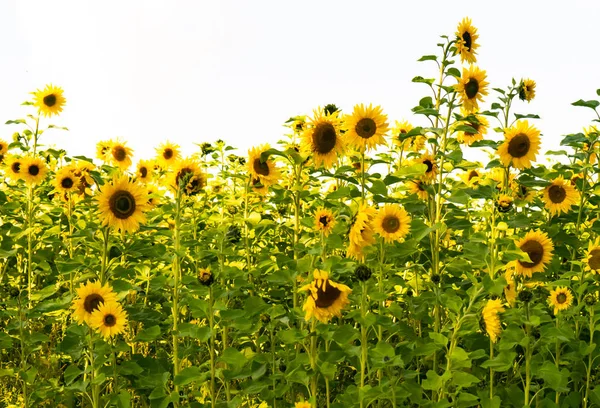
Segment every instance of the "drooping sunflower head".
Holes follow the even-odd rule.
[[[600,148],[600,144],[597,140],[600,135],[600,132],[597,127],[593,125],[583,129],[584,134],[588,141],[584,143],[583,151],[589,154],[589,163],[593,165],[597,162],[598,155]]]
[[[108,155],[109,162],[124,171],[130,167],[132,163],[133,150],[131,148],[127,147],[125,142],[121,142],[120,140],[110,141],[110,151],[107,153]]]
[[[311,283],[300,288],[301,291],[309,291],[308,295],[303,307],[305,314],[305,320],[308,321],[313,317],[324,323],[328,323],[331,318],[335,316],[341,317],[341,311],[349,304],[348,295],[353,291],[347,286],[333,281],[329,279],[328,272],[316,269],[313,273],[314,279]]]
[[[171,188],[175,191],[182,187],[182,194],[190,196],[195,195],[203,191],[208,179],[205,174],[201,169],[200,164],[194,159],[190,158],[186,158],[175,164],[170,183]]]
[[[543,272],[552,259],[554,247],[550,238],[542,231],[537,230],[535,231],[529,231],[523,238],[516,242],[517,247],[528,255],[531,261],[517,260],[514,264],[516,273],[522,276],[528,277],[532,277],[532,274],[538,272]]]
[[[600,238],[597,238],[594,242],[590,242],[586,253],[585,270],[591,272],[595,274],[600,274]]]
[[[480,46],[477,42],[479,36],[476,28],[472,26],[471,19],[466,17],[459,23],[456,34],[456,54],[460,54],[462,63],[466,61],[471,64],[476,63],[476,49]]]
[[[90,321],[90,326],[95,329],[99,333],[106,339],[108,339],[123,332],[128,322],[127,312],[123,310],[122,306],[117,301],[109,301],[101,304],[92,314]]]
[[[57,192],[62,193],[71,193],[79,191],[79,182],[78,178],[74,174],[72,166],[67,166],[62,168],[57,172],[53,181],[54,187]]]
[[[486,71],[481,70],[477,67],[471,66],[468,69],[463,67],[463,72],[461,78],[458,79],[458,84],[455,85],[455,89],[459,94],[461,100],[462,108],[468,113],[479,110],[478,102],[483,102],[483,96],[488,94],[487,87],[489,83],[486,80]]]
[[[549,305],[554,308],[554,314],[557,315],[559,311],[566,310],[572,305],[573,301],[573,294],[568,288],[564,287],[557,287],[551,291],[548,300]]]
[[[157,153],[157,160],[163,168],[167,169],[174,165],[181,157],[180,151],[180,147],[177,145],[167,141],[163,143],[156,149]]]
[[[515,304],[517,298],[516,283],[514,276],[514,268],[510,267],[506,269],[506,271],[504,275],[507,285],[504,289],[505,298],[508,303],[511,307]]]
[[[501,322],[499,317],[499,313],[504,312],[504,308],[500,299],[493,300],[488,300],[482,311],[482,316],[485,323],[485,327],[486,331],[490,338],[493,343],[496,343],[500,334],[502,330]]]
[[[460,125],[465,125],[473,129],[475,131],[469,130],[464,130],[458,131],[457,135],[457,139],[459,142],[469,146],[476,141],[482,140],[486,134],[489,126],[489,123],[485,117],[481,115],[475,114],[470,114],[465,116],[465,120]]]
[[[410,231],[411,225],[411,221],[405,209],[396,204],[388,204],[378,210],[377,214],[372,222],[374,231],[382,237],[387,244],[395,241],[401,241],[407,236]]]
[[[92,282],[88,281],[85,285],[81,284],[77,291],[77,297],[73,302],[72,309],[74,309],[73,316],[79,324],[89,323],[93,312],[97,310],[103,303],[116,301],[116,295],[107,283],[103,287],[99,281]]]
[[[132,182],[125,176],[116,178],[102,186],[100,192],[97,196],[99,211],[99,217],[103,225],[107,225],[116,230],[133,233],[139,229],[140,225],[146,222],[145,212],[149,209],[147,190],[136,182]]]
[[[328,236],[332,231],[335,224],[336,223],[334,215],[332,211],[326,208],[321,208],[316,211],[314,216],[315,224],[315,230],[323,232],[324,236]]]
[[[352,115],[345,115],[345,122],[344,127],[346,130],[346,137],[349,144],[350,144],[360,152],[374,148],[379,145],[387,145],[384,136],[388,130],[387,115],[383,114],[382,108],[378,106],[373,107],[370,103],[368,107],[361,103],[360,105],[355,105]]]
[[[375,209],[363,204],[359,209],[349,232],[349,244],[346,253],[347,256],[357,260],[357,261],[364,262],[365,256],[364,249],[369,246],[373,245],[375,243],[374,232],[372,222],[378,212]]]
[[[15,156],[7,156],[5,159],[5,170],[6,174],[11,180],[16,181],[22,178],[22,169],[23,159]]]
[[[536,160],[536,155],[539,151],[540,145],[540,131],[531,125],[525,120],[517,122],[515,126],[505,129],[505,141],[499,146],[497,151],[503,164],[506,167],[510,165],[518,169],[531,168],[531,162]]]
[[[414,160],[414,164],[422,164],[426,166],[424,174],[421,177],[426,181],[432,181],[437,177],[438,173],[438,167],[435,159],[433,155],[427,151],[419,157]]]
[[[136,179],[141,182],[146,183],[152,181],[154,168],[152,162],[145,160],[140,160],[137,164],[136,175]]]
[[[468,186],[474,188],[478,185],[482,175],[477,169],[472,169],[463,173],[461,176],[462,181]]]
[[[509,212],[511,209],[514,201],[512,197],[508,195],[504,194],[501,194],[495,202],[496,208],[497,208],[499,212],[504,213]]]
[[[529,102],[535,98],[535,92],[536,82],[530,79],[523,79],[520,83],[518,89],[519,98],[523,101]]]
[[[259,179],[262,185],[268,187],[278,182],[280,178],[280,171],[275,164],[275,162],[270,157],[265,160],[261,160],[262,153],[270,149],[269,144],[265,144],[248,150],[249,158],[247,164],[248,171],[252,179]]]
[[[339,129],[340,127],[340,121],[337,111],[329,115],[322,110],[315,110],[312,118],[310,118],[302,135],[302,146],[305,153],[312,156],[314,163],[317,167],[322,165],[327,168],[332,167],[338,156],[344,152],[345,144]]]
[[[392,130],[392,140],[395,145],[401,148],[406,149],[409,147],[411,138],[406,136],[414,127],[407,121],[395,121],[395,126]]]
[[[63,95],[64,89],[48,84],[45,89],[34,92],[34,106],[38,107],[41,114],[47,117],[60,114],[61,113],[66,102],[66,100]]]
[[[47,167],[45,162],[40,158],[36,156],[28,156],[23,158],[20,169],[20,174],[22,179],[29,185],[36,185],[41,183],[44,179],[46,175],[47,171]]]
[[[551,184],[544,189],[543,199],[545,206],[549,211],[552,216],[559,215],[564,212],[568,212],[572,206],[579,202],[579,193],[573,185],[569,182],[564,180],[562,175],[553,180]]]

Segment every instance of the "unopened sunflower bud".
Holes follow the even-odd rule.
[[[209,268],[201,268],[198,272],[198,279],[201,284],[206,286],[210,286],[213,282],[214,281],[214,277],[211,272]]]
[[[354,273],[355,273],[355,277],[360,281],[366,281],[370,278],[372,274],[372,270],[368,267],[365,265],[361,265],[357,266]]]
[[[533,293],[530,291],[526,289],[523,290],[518,293],[518,299],[523,302],[527,303],[531,301],[533,297]]]
[[[436,284],[440,283],[441,279],[441,276],[439,274],[435,274],[431,276],[431,281],[435,284]]]
[[[589,293],[591,294],[587,294],[584,298],[584,301],[587,306],[593,306],[596,304],[597,300],[595,296],[596,295]]]

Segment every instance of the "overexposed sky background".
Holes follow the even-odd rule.
[[[223,139],[245,155],[249,147],[266,142],[274,143],[286,132],[282,125],[291,115],[310,114],[316,106],[335,103],[348,113],[356,103],[380,104],[391,121],[407,118],[417,125],[426,125],[424,118],[412,116],[411,110],[428,91],[426,85],[410,83],[413,76],[438,77],[435,63],[416,62],[422,55],[438,53],[437,43],[441,34],[454,35],[458,23],[465,16],[471,17],[480,34],[478,66],[486,70],[492,87],[505,87],[512,78],[530,77],[537,82],[536,99],[530,103],[516,102],[514,113],[537,113],[543,118],[535,122],[543,134],[543,151],[557,148],[561,135],[577,132],[590,125],[593,111],[569,105],[577,99],[595,99],[600,83],[600,55],[598,51],[598,23],[600,15],[600,1],[432,1],[426,2],[380,1],[265,1],[259,0],[187,1],[54,1],[4,0],[0,2],[0,123],[25,116],[31,109],[20,105],[32,92],[50,82],[63,88],[68,102],[62,115],[51,122],[69,128],[70,132],[48,131],[40,142],[67,149],[68,154],[94,156],[96,142],[121,136],[135,150],[135,159],[154,157],[154,147],[166,139],[180,144],[187,154],[197,151],[193,143]],[[10,141],[15,126],[0,125],[0,137]],[[491,92],[482,108],[489,107],[495,94]]]

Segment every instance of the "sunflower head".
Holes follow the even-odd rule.
[[[152,180],[154,167],[152,163],[149,161],[144,160],[140,160],[137,164],[136,175],[136,179],[143,183],[147,183]]]
[[[207,179],[198,162],[195,159],[187,158],[175,164],[170,183],[172,189],[176,191],[181,188],[184,195],[193,196],[203,191],[206,184]]]
[[[506,282],[507,280],[507,285],[504,289],[504,294],[506,300],[510,306],[514,306],[517,296],[516,286],[516,282],[514,278],[514,269],[508,267],[504,275]]]
[[[123,332],[128,322],[127,312],[125,312],[120,304],[115,301],[109,301],[101,304],[92,314],[89,325],[102,335],[106,339],[110,338]]]
[[[473,188],[477,186],[478,186],[480,180],[482,176],[482,174],[476,169],[472,169],[463,173],[461,176],[462,181],[468,186]]]
[[[588,249],[586,253],[586,257],[585,270],[591,272],[595,274],[600,274],[600,238],[598,238],[593,242],[589,242]]]
[[[308,321],[313,317],[326,324],[334,316],[340,317],[342,309],[349,303],[348,296],[352,290],[347,286],[330,280],[327,272],[318,269],[313,272],[314,279],[311,283],[300,288],[301,291],[309,291],[308,296],[302,309],[306,312],[304,320]]]
[[[458,143],[459,142],[469,146],[476,141],[482,140],[486,134],[489,126],[489,123],[485,117],[481,115],[475,114],[466,114],[464,121],[460,123],[469,127],[474,130],[464,130],[458,131],[457,136]]]
[[[344,129],[347,131],[345,135],[349,144],[355,148],[360,152],[374,148],[379,145],[387,145],[384,137],[388,130],[387,115],[383,114],[382,108],[379,106],[372,107],[372,103],[368,106],[361,104],[355,106],[352,115],[346,115]]]
[[[40,158],[36,156],[27,156],[29,157],[24,157],[21,164],[19,173],[22,179],[29,185],[36,185],[41,183],[44,179],[46,175],[47,171],[47,167],[45,162]]]
[[[63,95],[63,89],[49,84],[45,89],[34,92],[34,106],[38,107],[41,114],[47,117],[60,114],[61,113],[66,102],[66,100]]]
[[[503,164],[506,167],[510,165],[518,169],[531,168],[531,162],[536,160],[536,155],[539,151],[540,145],[540,131],[531,125],[525,120],[517,122],[515,126],[505,129],[505,141],[499,146],[497,151]]]
[[[346,252],[346,255],[359,261],[363,262],[365,258],[364,248],[373,245],[376,241],[374,237],[374,232],[372,222],[378,212],[376,210],[363,204],[359,209],[349,232],[349,245]]]
[[[294,133],[299,135],[303,133],[305,131],[306,127],[306,119],[303,115],[298,117],[290,119],[289,127],[291,128]]]
[[[479,36],[476,28],[472,26],[470,18],[466,17],[458,24],[456,35],[456,54],[460,54],[462,63],[467,62],[471,64],[476,63],[476,49],[480,46],[477,42]]]
[[[534,99],[535,95],[535,90],[536,84],[534,80],[528,79],[522,79],[519,85],[518,90],[519,99],[529,102]]]
[[[315,224],[315,230],[323,232],[324,236],[328,236],[331,233],[336,222],[333,212],[330,210],[325,208],[321,208],[316,211],[314,216]]]
[[[372,275],[372,269],[367,266],[363,264],[359,265],[355,268],[354,275],[356,279],[362,282],[369,280]]]
[[[248,171],[252,179],[259,179],[262,185],[268,187],[278,182],[280,178],[280,172],[275,163],[270,157],[265,160],[261,160],[262,153],[270,149],[269,144],[265,144],[248,150],[249,156],[247,164]]]
[[[382,237],[387,244],[395,241],[401,241],[407,236],[410,231],[411,225],[410,226],[411,221],[405,209],[396,204],[388,204],[378,210],[377,214],[373,220],[372,223],[374,231]]]
[[[339,129],[340,127],[340,121],[337,111],[329,115],[322,110],[315,110],[312,118],[310,118],[302,135],[302,146],[303,150],[307,155],[311,155],[316,166],[322,166],[329,168],[334,164],[338,156],[344,152],[345,144]]]
[[[404,149],[408,149],[410,145],[410,139],[414,139],[413,138],[406,136],[413,128],[413,127],[408,121],[404,121],[400,122],[395,120],[395,126],[392,130],[392,139],[393,143],[399,147]]]
[[[426,166],[424,170],[424,174],[421,176],[423,180],[427,181],[431,181],[437,178],[438,172],[438,167],[435,159],[433,155],[427,151],[414,160],[413,164],[422,164]]]
[[[7,154],[9,145],[7,142],[1,139],[0,140],[0,155],[4,156]]]
[[[427,200],[428,198],[428,193],[426,189],[427,185],[427,183],[423,180],[413,180],[406,182],[408,183],[404,185],[408,187],[409,192],[412,194],[416,194],[419,199],[423,200]]]
[[[500,299],[493,300],[488,300],[482,311],[482,316],[485,323],[485,329],[491,340],[494,344],[498,339],[498,338],[501,333],[502,329],[501,322],[499,317],[499,313],[504,312],[504,308]]]
[[[5,159],[5,165],[4,165],[7,176],[14,181],[16,181],[22,178],[22,171],[23,159],[15,156],[7,156]]]
[[[78,323],[81,324],[85,322],[89,324],[93,312],[97,310],[104,303],[116,301],[116,295],[108,284],[103,285],[98,281],[92,282],[88,281],[85,285],[81,284],[79,288],[76,290],[77,296],[74,300],[71,308],[74,309],[73,316]]]
[[[522,251],[528,254],[530,261],[520,260],[515,261],[514,265],[516,273],[522,276],[531,277],[533,273],[539,272],[543,272],[552,259],[554,247],[552,242],[546,233],[537,230],[535,231],[530,231],[521,239],[516,242],[516,246]]]
[[[159,146],[156,150],[157,152],[157,160],[164,169],[169,168],[175,164],[181,158],[180,149],[178,145],[166,141]]]
[[[210,286],[214,281],[214,276],[211,271],[210,268],[200,268],[198,271],[198,279],[201,284],[205,286]]]
[[[111,148],[112,142],[110,141],[99,141],[96,145],[96,157],[101,160],[105,162],[109,162],[110,160]]]
[[[568,288],[564,287],[558,287],[550,292],[548,299],[549,306],[554,307],[554,314],[557,315],[559,311],[566,310],[572,305],[573,301],[573,297],[572,293]]]
[[[125,145],[127,143],[117,140],[115,141],[110,141],[110,149],[107,154],[108,160],[111,164],[116,166],[125,171],[131,166],[132,162],[133,150]]]
[[[62,193],[71,193],[79,191],[79,181],[74,172],[72,166],[66,166],[61,169],[57,172],[53,181],[54,187],[57,192]]]
[[[295,403],[294,408],[312,408],[312,406],[309,402],[305,401],[300,401]]]
[[[512,209],[513,199],[510,195],[503,194],[496,200],[495,205],[499,212],[504,213],[508,212]]]
[[[483,96],[488,95],[487,87],[489,83],[486,80],[486,71],[481,70],[477,67],[471,65],[468,69],[463,67],[463,72],[461,78],[458,79],[458,84],[454,86],[457,93],[458,91],[461,101],[463,110],[468,113],[476,111],[479,109],[478,103],[483,101]]]
[[[149,208],[147,190],[135,182],[131,182],[126,176],[116,178],[102,186],[101,190],[97,197],[99,212],[99,217],[103,225],[107,225],[116,230],[133,233],[138,230],[141,224],[146,223],[146,218],[144,214]]]

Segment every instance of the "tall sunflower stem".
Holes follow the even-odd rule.
[[[19,332],[20,348],[20,369],[24,372],[27,364],[27,358],[26,347],[24,341],[25,337],[23,327],[23,306],[21,296],[19,293],[17,300],[18,304]],[[22,390],[24,407],[29,408],[28,389],[26,379],[22,378]]]
[[[180,266],[179,251],[180,253],[180,239],[181,217],[181,212],[182,190],[180,185],[175,198],[175,226],[173,232],[173,240],[174,250],[172,267],[174,283],[173,284],[173,300],[172,307],[173,329],[172,336],[173,354],[172,358],[173,366],[173,379],[175,379],[179,373],[178,336],[179,304]],[[174,384],[174,389],[177,394],[179,400],[179,386]],[[178,406],[179,402],[178,399],[174,406]]]
[[[555,362],[557,370],[560,372],[560,354],[561,350],[559,341],[557,338],[555,346]],[[558,332],[559,326],[560,314],[557,314],[555,320],[557,332]],[[560,392],[556,391],[555,402],[558,406],[560,398]]]
[[[216,404],[215,384],[216,378],[215,351],[215,335],[214,314],[213,310],[214,304],[214,300],[213,289],[212,284],[209,288],[208,311],[209,324],[210,334],[209,349],[210,365],[210,388],[211,408],[215,408]]]
[[[317,408],[317,382],[318,378],[317,363],[317,343],[316,322],[313,318],[311,326],[311,331],[310,338],[311,336],[310,357],[310,361],[312,374],[311,381],[311,396],[314,403],[313,407]]]
[[[493,399],[494,393],[494,371],[493,367],[490,367],[489,375],[490,377],[489,383],[490,385],[490,390],[489,394],[490,400]],[[490,357],[490,361],[493,360],[494,356],[494,344],[491,338],[490,339],[490,354],[489,352]]]
[[[586,369],[586,387],[585,394],[583,402],[583,408],[587,408],[589,403],[589,394],[591,382],[591,376],[593,360],[593,353],[590,352],[588,356],[588,361]],[[589,311],[589,326],[590,336],[589,345],[590,349],[595,346],[594,339],[595,324],[594,313],[594,308],[590,306]]]
[[[33,236],[32,232],[33,226],[33,187],[29,185],[28,190],[27,219],[27,267],[28,289],[28,306],[31,310],[32,304],[33,273],[32,259],[33,251]]]
[[[526,316],[526,323],[525,330],[527,339],[527,343],[525,349],[525,379],[524,402],[524,406],[529,408],[530,400],[531,373],[531,358],[532,352],[531,347],[530,328],[529,330],[530,316],[529,307],[528,303],[525,304]]]
[[[107,279],[108,256],[109,256],[109,239],[110,241],[109,227],[107,226],[102,229],[103,243],[103,248],[101,262],[101,268],[99,278],[100,284],[103,285],[106,283]]]
[[[367,312],[367,290],[365,282],[361,282],[361,305],[360,309],[361,315],[361,322],[360,326],[361,334],[361,348],[360,365],[361,369],[360,382],[360,387],[362,390],[365,385],[368,352],[367,335],[367,328],[365,325],[365,320]],[[364,402],[362,398],[360,400],[360,407],[363,408],[364,406]]]
[[[94,383],[97,377],[97,373],[95,365],[94,346],[94,332],[90,327],[89,332],[89,350],[90,360],[91,376],[90,374],[91,382],[90,380],[91,385],[92,397],[92,408],[100,408],[100,386]]]
[[[361,174],[361,191],[362,203],[364,204],[366,200],[365,187],[366,183],[365,182],[365,152],[364,149],[361,153],[361,170],[360,168]]]

